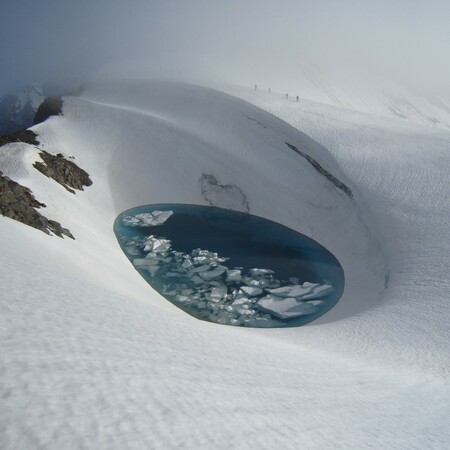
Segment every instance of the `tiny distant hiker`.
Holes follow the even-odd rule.
[[[255,92],[257,89],[257,84],[255,84],[254,86]]]
[[[299,102],[299,96],[296,96],[296,101]]]
[[[285,97],[286,95],[286,99],[288,99],[288,94],[286,92]]]

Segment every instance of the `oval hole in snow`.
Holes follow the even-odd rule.
[[[138,271],[157,292],[184,311],[199,319],[221,324],[251,327],[280,327],[305,325],[326,313],[337,303],[342,294],[344,286],[344,273],[337,259],[321,245],[306,236],[275,222],[252,215],[214,207],[179,204],[156,204],[137,207],[123,212],[115,221],[114,230],[122,249]]]

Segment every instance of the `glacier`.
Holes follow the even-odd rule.
[[[68,225],[77,240],[57,239],[1,216],[0,323],[2,337],[0,441],[3,448],[298,448],[299,443],[307,448],[448,448],[450,334],[448,324],[450,242],[449,131],[376,114],[381,109],[368,105],[365,113],[313,101],[289,102],[281,95],[241,87],[216,85],[215,89],[175,83],[121,80],[91,82],[79,97],[65,97],[63,115],[33,127],[45,151],[73,155],[94,181],[92,186],[74,196],[32,167],[40,151],[27,143],[2,146],[1,170],[30,189],[47,204],[48,217]],[[341,301],[327,314],[305,327],[272,329],[222,327],[190,317],[152,290],[128,261],[117,244],[111,225],[119,213],[135,205],[163,203],[209,204],[202,195],[201,174],[212,174],[224,186],[236,186],[245,196],[252,213],[280,223],[320,241],[340,260],[347,284]],[[353,191],[351,199],[284,144],[288,142],[310,156]],[[218,207],[236,203],[224,191],[213,199]],[[268,307],[292,299],[273,294]],[[237,269],[226,273],[230,279],[246,279]],[[248,310],[242,295],[241,311]],[[218,285],[213,297],[223,295]],[[199,270],[197,282],[204,283]]]

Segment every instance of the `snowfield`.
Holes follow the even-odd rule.
[[[450,385],[449,267],[450,263],[450,130],[369,114],[303,99],[298,103],[283,96],[241,88],[223,88],[227,93],[201,87],[163,82],[113,81],[92,83],[79,97],[65,97],[63,117],[54,117],[34,127],[44,150],[69,156],[89,174],[94,184],[75,196],[31,166],[39,157],[37,147],[14,143],[0,148],[0,171],[29,188],[47,207],[40,212],[71,230],[77,240],[55,238],[1,216],[0,323],[2,342],[0,441],[1,448],[92,448],[99,449],[260,448],[349,448],[444,449],[449,447]],[[131,207],[154,203],[191,203],[233,208],[274,220],[317,240],[337,257],[345,272],[346,284],[343,297],[330,312],[308,326],[285,329],[248,329],[222,326],[197,320],[170,304],[144,281],[120,249],[112,229],[116,215]],[[350,197],[287,144],[300,150],[352,191]]]

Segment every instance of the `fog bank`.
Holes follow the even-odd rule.
[[[221,2],[204,0],[132,1],[105,0],[72,2],[51,0],[37,2],[29,0],[15,1],[5,0],[0,18],[0,51],[3,69],[0,74],[0,93],[21,85],[66,74],[74,74],[89,77],[93,74],[112,75],[116,72],[139,77],[151,72],[160,77],[218,79],[234,83],[259,83],[275,87],[295,84],[296,74],[307,68],[318,66],[329,74],[366,73],[394,80],[428,92],[449,95],[450,61],[449,2],[437,0],[429,3],[405,0],[372,2],[344,0],[339,2],[321,0],[315,1],[282,0],[278,2],[247,0]]]

